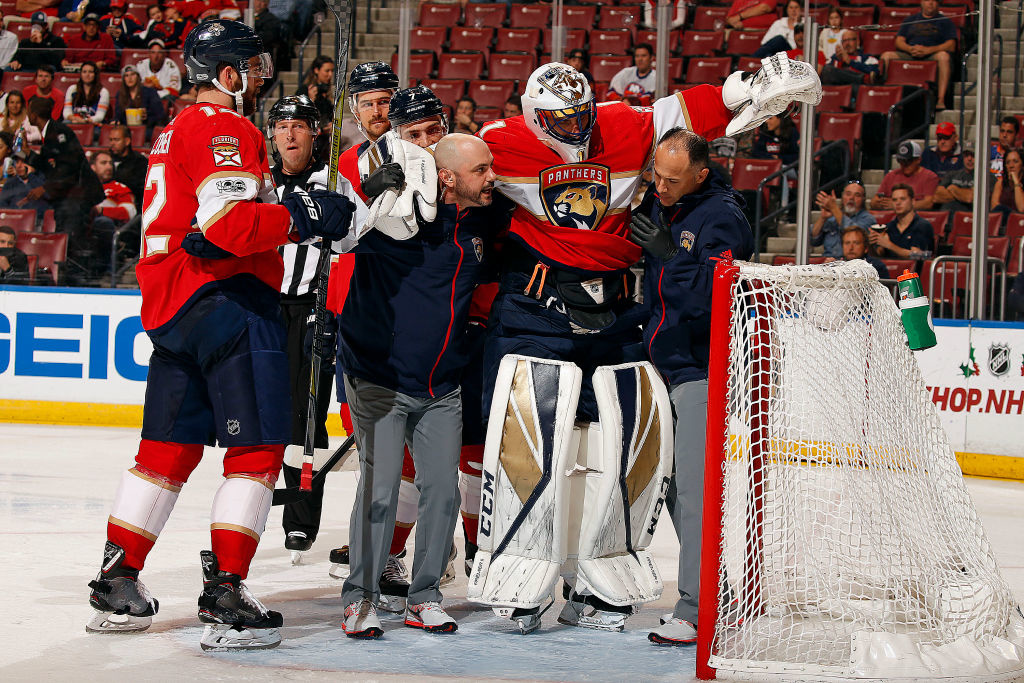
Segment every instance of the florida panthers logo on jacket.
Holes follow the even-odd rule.
[[[610,173],[608,167],[598,164],[577,163],[554,166],[540,172],[540,191],[544,210],[548,218],[552,223],[561,227],[592,230],[599,224],[607,211],[610,193]]]

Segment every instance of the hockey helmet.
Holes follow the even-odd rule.
[[[358,64],[350,74],[347,89],[350,110],[361,133],[366,137],[366,132],[359,117],[357,106],[358,95],[362,93],[380,91],[385,91],[392,94],[399,88],[399,81],[397,76],[388,64],[379,61]]]
[[[412,124],[432,117],[439,116],[446,133],[448,129],[448,124],[444,105],[430,89],[421,85],[397,91],[391,98],[388,117],[392,126],[396,126]]]
[[[242,94],[247,88],[249,74],[267,80],[273,78],[273,62],[262,41],[252,28],[238,21],[215,19],[201,24],[191,31],[185,41],[183,53],[188,79],[195,84],[210,83],[222,92],[235,97],[236,111],[242,114]],[[237,92],[228,91],[217,79],[218,68],[225,63],[234,67],[241,74],[242,88]],[[260,62],[253,68],[249,61],[256,56]]]
[[[522,99],[523,116],[527,126],[539,140],[551,148],[569,164],[587,159],[590,135],[596,120],[596,111],[593,93],[586,78],[569,65],[553,62],[541,66],[530,75]]]
[[[319,133],[320,123],[320,112],[307,95],[291,95],[280,98],[270,109],[267,119],[267,136],[273,138],[274,128],[278,122],[286,120],[301,120],[307,122],[314,134]]]

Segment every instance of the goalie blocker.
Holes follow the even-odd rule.
[[[538,628],[540,615],[551,603],[554,586],[560,573],[578,596],[590,595],[611,606],[625,607],[618,621],[603,619],[593,609],[578,618],[578,625],[621,630],[625,617],[639,605],[660,598],[663,582],[647,550],[669,486],[666,467],[670,457],[672,420],[667,390],[651,364],[645,362],[599,367],[593,378],[600,422],[574,424],[582,374],[574,363],[507,354],[500,363],[489,421],[482,475],[483,480],[478,532],[479,547],[469,582],[468,597],[517,622],[523,633]]]

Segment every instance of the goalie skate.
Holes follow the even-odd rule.
[[[455,566],[455,561],[457,558],[457,550],[453,543],[450,553],[448,562],[439,584],[442,587],[450,584],[455,581],[457,574]]]
[[[563,593],[568,593],[566,603],[558,617],[558,622],[565,625],[609,631],[623,631],[628,617],[635,613],[635,608],[631,605],[621,607],[609,604],[592,595],[581,595],[577,593],[568,591],[568,586],[564,586]]]
[[[121,567],[125,552],[119,545],[106,541],[103,565],[95,580],[89,583],[91,590],[89,603],[97,611],[86,626],[87,632],[102,633],[137,632],[146,630],[152,624],[152,617],[158,610],[158,602],[150,596],[147,589],[138,579],[138,571]]]
[[[204,588],[198,600],[200,621],[207,625],[199,643],[203,650],[215,650],[266,649],[276,647],[281,641],[279,630],[283,622],[281,614],[267,609],[247,588],[238,575],[219,570],[216,555],[210,551],[201,551],[204,576]]]
[[[791,59],[783,52],[762,59],[762,68],[754,74],[735,72],[729,76],[723,88],[723,102],[736,113],[726,128],[726,135],[732,136],[755,128],[772,116],[782,114],[792,102],[802,102],[815,105],[820,103],[822,90],[820,80],[815,70],[807,63]]]
[[[332,565],[329,570],[329,577],[341,580],[347,578],[349,574],[349,545],[343,545],[342,547],[331,550],[329,558]]]

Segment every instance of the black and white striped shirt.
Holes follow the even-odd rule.
[[[316,245],[290,243],[278,248],[284,260],[284,276],[281,287],[281,293],[286,297],[302,297],[315,293],[316,268],[320,251]],[[316,162],[299,175],[291,175],[284,173],[280,163],[271,169],[279,201],[299,187],[307,191],[315,189],[327,189],[328,181],[327,166],[325,162]]]

